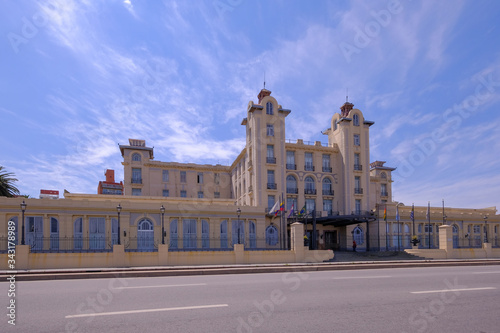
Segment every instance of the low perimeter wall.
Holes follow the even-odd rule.
[[[422,257],[428,259],[475,259],[496,258],[500,258],[500,248],[487,249],[481,248],[461,248],[448,251],[441,249],[409,249],[405,250],[406,252],[416,256]]]

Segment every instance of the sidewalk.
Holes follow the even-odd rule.
[[[21,281],[100,278],[110,278],[119,277],[123,278],[140,277],[177,276],[208,275],[233,274],[276,273],[303,271],[352,270],[361,269],[403,268],[422,267],[457,266],[469,266],[500,265],[500,259],[481,259],[459,260],[455,259],[441,260],[374,260],[369,259],[365,260],[357,260],[337,261],[321,263],[270,264],[234,265],[178,266],[144,267],[112,268],[55,269],[39,270],[7,271],[0,271],[0,281],[5,281],[10,275],[15,275],[16,281]]]

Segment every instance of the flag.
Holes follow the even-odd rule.
[[[400,206],[396,206],[396,219],[398,223],[400,220],[399,209],[398,207]]]
[[[278,210],[279,201],[277,201],[270,210],[269,213],[270,214],[275,214],[276,210],[277,212]]]
[[[291,207],[290,212],[288,217],[289,219],[292,215],[293,217],[294,211],[294,202]]]
[[[410,214],[410,218],[413,222],[414,218],[414,206],[412,203],[412,209]]]
[[[274,214],[275,214],[276,217],[280,211],[284,211],[284,202],[283,200],[280,204],[279,209],[276,210]]]
[[[302,216],[306,214],[306,205],[304,205],[300,211],[299,210],[298,216]]]
[[[387,221],[387,206],[385,206],[384,211],[384,221]]]

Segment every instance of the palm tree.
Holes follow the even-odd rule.
[[[13,178],[14,174],[5,171],[3,166],[0,166],[0,196],[12,197],[15,195],[19,195],[19,191],[15,185],[13,183],[19,180],[15,178]]]

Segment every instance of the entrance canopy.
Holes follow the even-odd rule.
[[[338,215],[331,215],[323,217],[316,217],[316,223],[326,226],[342,227],[350,225],[368,222],[372,222],[377,220],[376,215],[370,212],[360,212],[360,214]],[[307,220],[312,221],[312,217],[308,217]]]

